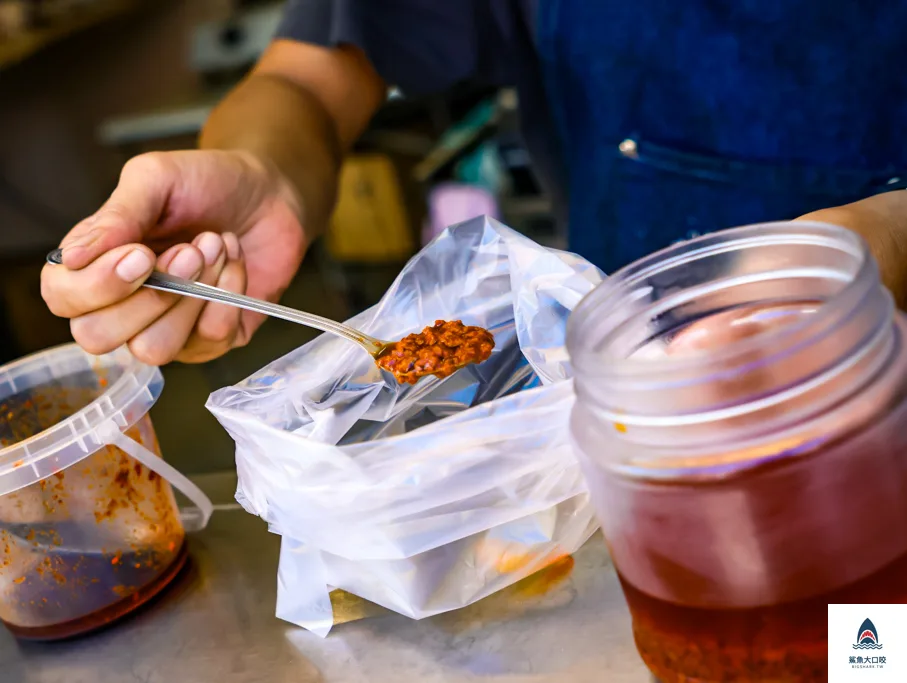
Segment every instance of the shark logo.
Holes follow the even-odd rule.
[[[853,649],[882,649],[882,645],[879,641],[878,633],[872,621],[867,618],[861,625],[858,632],[857,642],[853,645]]]

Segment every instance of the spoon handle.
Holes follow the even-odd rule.
[[[281,305],[239,294],[208,285],[191,281],[168,274],[155,271],[144,281],[143,286],[153,289],[218,303],[222,303],[300,324],[343,337],[360,345],[374,356],[383,350],[386,344],[355,329],[323,317],[307,313]],[[56,249],[47,255],[47,262],[53,265],[62,264],[62,250]]]

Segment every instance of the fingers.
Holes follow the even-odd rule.
[[[71,324],[74,339],[92,354],[108,353],[126,343],[138,359],[151,365],[162,365],[175,360],[186,362],[202,362],[221,355],[237,344],[242,311],[232,306],[209,303],[143,287],[125,299],[74,318]],[[158,260],[157,269],[181,277],[213,285],[242,294],[246,287],[246,270],[239,241],[231,232],[221,236],[214,233],[202,233],[189,245],[178,245],[165,252]]]
[[[266,212],[275,214],[259,240],[266,245],[264,264],[255,275],[266,292],[282,287],[286,268],[279,256],[296,257],[301,238],[297,215],[287,214],[283,200],[277,202],[275,180],[232,152],[187,151],[145,154],[127,162],[112,196],[97,213],[78,224],[61,242],[63,266],[47,267],[42,274],[42,293],[53,313],[71,319],[74,338],[92,353],[104,353],[127,343],[137,357],[150,363],[163,364],[177,357],[204,361],[246,341],[260,319],[223,305],[209,305],[141,287],[154,268],[238,292],[245,292],[248,279],[245,260],[236,237],[207,233],[196,238],[191,245],[178,244],[205,227],[233,225],[247,233]],[[167,248],[161,258],[154,255]]]
[[[182,296],[173,307],[129,340],[128,346],[133,355],[144,362],[154,365],[164,365],[174,360],[186,344],[196,325],[205,304],[202,300]],[[226,250],[222,237],[214,233],[202,233],[193,241],[193,245],[204,257],[204,267],[197,281],[214,286],[220,277],[226,261]]]
[[[46,267],[42,274],[42,293],[52,312],[61,317],[74,318],[124,300],[139,288],[154,266],[155,254],[149,247],[141,244],[146,233],[158,224],[172,187],[178,182],[178,167],[164,155],[152,154],[137,157],[125,165],[118,186],[106,204],[93,216],[81,222],[61,242],[63,267]]]
[[[175,359],[184,362],[204,362],[220,356],[245,341],[239,338],[243,311],[237,307],[207,302],[199,318],[196,327],[182,350]],[[225,233],[223,238],[227,259],[216,284],[217,287],[236,293],[245,293],[247,281],[245,263],[238,238],[233,233]]]
[[[138,289],[153,269],[156,258],[150,248],[137,244],[127,244],[113,249],[96,260],[88,269],[72,270],[64,266],[45,265],[41,278],[42,295],[52,312],[59,317],[73,318],[105,307],[125,299]]]
[[[146,233],[159,223],[173,188],[179,185],[179,167],[165,154],[153,153],[135,157],[125,164],[117,187],[107,202],[96,214],[77,225],[61,243],[63,251],[63,265],[72,270],[82,269],[107,252],[131,243],[141,243]]]
[[[71,328],[74,339],[87,351],[97,355],[110,352],[126,343],[173,307],[180,300],[180,296],[146,288],[141,288],[129,297],[107,306],[73,318]],[[202,273],[205,262],[203,254],[195,246],[183,244],[172,248],[160,256],[157,261],[157,269],[185,279],[196,280]],[[74,273],[85,273],[90,269]],[[62,271],[67,271],[62,267],[57,267]]]

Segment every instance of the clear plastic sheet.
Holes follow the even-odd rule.
[[[496,348],[488,362],[463,369],[447,379],[425,378],[414,386],[396,384],[360,347],[326,334],[271,364],[241,383],[212,393],[207,406],[237,442],[238,501],[282,536],[277,616],[325,636],[333,623],[329,590],[337,587],[416,619],[466,606],[576,551],[598,527],[585,485],[569,444],[567,423],[573,399],[571,371],[564,344],[567,317],[580,299],[602,279],[601,271],[575,255],[544,248],[492,219],[477,218],[446,230],[409,263],[379,304],[349,321],[374,337],[395,340],[443,318],[485,327],[495,335]]]

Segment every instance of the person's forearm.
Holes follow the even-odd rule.
[[[298,195],[302,214],[300,218],[310,241],[322,233],[327,226],[336,198],[338,176],[343,154],[333,122],[317,99],[302,88],[278,76],[255,74],[246,79],[219,104],[202,130],[199,141],[200,148],[244,150],[273,163],[289,181]]]

